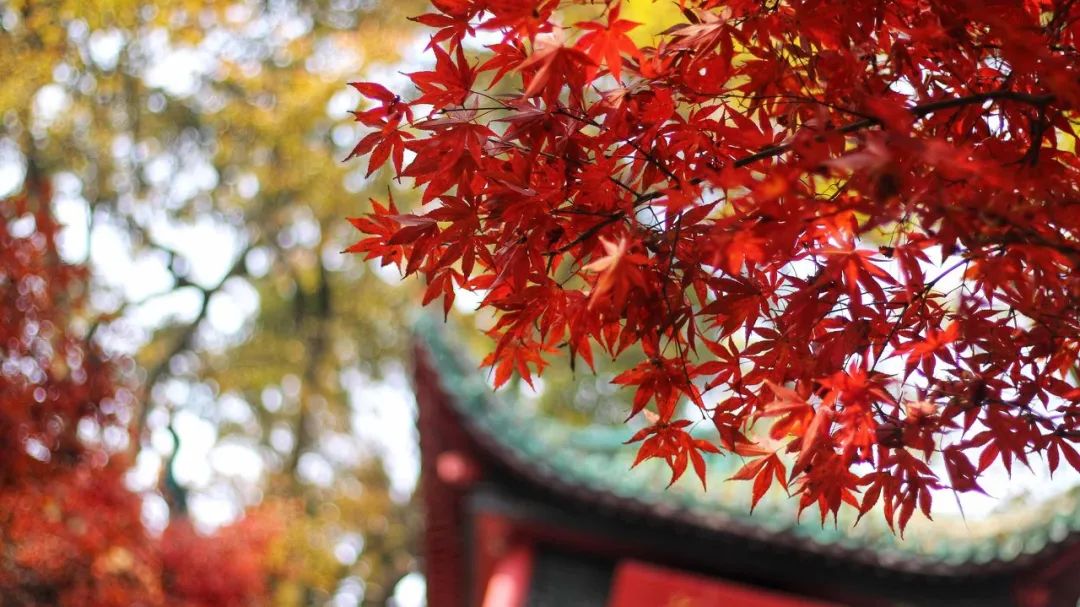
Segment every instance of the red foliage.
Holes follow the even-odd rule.
[[[221,528],[211,536],[199,534],[185,518],[175,521],[166,530],[162,539],[161,558],[164,568],[169,607],[192,607],[247,606],[266,600],[268,575],[267,550],[270,544],[283,530],[284,519],[276,511],[265,509],[251,512],[234,524]]]
[[[60,461],[69,466],[87,455],[76,435],[78,424],[84,420],[103,426],[114,424],[113,407],[99,405],[116,397],[111,368],[96,349],[70,332],[68,325],[79,314],[86,277],[84,269],[58,262],[54,240],[57,230],[46,205],[32,203],[28,197],[4,201],[0,213],[0,411],[0,447],[5,455],[0,461],[0,485],[26,478],[66,473],[66,468],[49,464]],[[48,200],[47,188],[41,188],[36,199]]]
[[[360,121],[379,129],[383,150],[409,150],[412,158],[392,167],[422,191],[423,209],[408,215],[383,205],[355,225],[370,236],[348,249],[422,275],[432,286],[426,300],[461,289],[479,292],[498,318],[491,358],[501,383],[511,370],[541,369],[540,350],[560,345],[591,363],[593,345],[614,356],[638,343],[650,359],[616,380],[635,387],[634,414],[651,404],[656,417],[641,439],[641,456],[665,458],[677,476],[708,447],[686,436],[680,397],[717,424],[721,448],[755,456],[735,477],[753,481],[755,502],[774,478],[824,515],[849,502],[863,513],[879,502],[889,522],[903,527],[917,506],[929,515],[932,489],[979,490],[976,478],[991,464],[1029,463],[1034,455],[1076,467],[1080,418],[1077,359],[1080,348],[1080,186],[1074,132],[1080,100],[1080,4],[1061,0],[881,0],[681,1],[686,20],[639,49],[626,34],[632,24],[618,17],[619,0],[594,4],[596,18],[562,29],[553,1],[444,1],[417,21],[433,28],[433,70],[410,74],[421,95],[409,102],[366,85],[357,86],[375,105]],[[469,57],[462,42],[480,32],[503,36],[483,57]],[[750,444],[750,425],[770,417],[769,438]],[[944,479],[926,464],[943,453]],[[371,157],[373,166],[385,163],[385,151]]]
[[[115,466],[100,468],[85,466],[50,474],[46,482],[31,476],[0,487],[0,532],[8,549],[0,562],[0,590],[11,605],[42,605],[122,607],[130,605],[161,605],[160,568],[152,542],[141,524],[139,497],[123,487],[122,471]]]
[[[36,183],[25,197],[0,201],[0,450],[0,603],[7,605],[82,607],[174,606],[179,607],[240,606],[265,603],[265,554],[277,518],[260,512],[210,536],[196,536],[185,518],[175,518],[161,539],[150,535],[141,521],[141,497],[128,489],[123,480],[131,459],[102,437],[124,433],[135,403],[131,392],[119,386],[119,360],[107,356],[86,337],[85,300],[86,270],[61,261],[54,242],[58,227],[51,216],[49,188]]]

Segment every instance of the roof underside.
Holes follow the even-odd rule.
[[[1080,536],[1080,508],[1075,491],[1044,503],[993,514],[981,520],[964,522],[961,518],[940,516],[934,521],[912,520],[902,540],[891,532],[878,517],[867,516],[855,527],[853,512],[841,512],[838,522],[822,525],[815,515],[797,518],[797,502],[780,491],[770,492],[750,514],[749,482],[725,482],[743,462],[736,456],[708,456],[707,491],[690,474],[667,489],[670,472],[662,462],[650,461],[630,470],[637,447],[623,444],[632,433],[631,427],[574,427],[543,416],[534,415],[508,397],[508,390],[493,392],[473,362],[463,359],[439,321],[426,317],[417,326],[418,337],[439,374],[440,381],[470,433],[486,451],[518,473],[559,493],[643,516],[810,551],[890,569],[939,575],[961,575],[1013,569]]]

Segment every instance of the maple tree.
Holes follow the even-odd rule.
[[[267,506],[208,536],[196,531],[185,516],[175,515],[159,539],[142,524],[142,497],[126,487],[124,477],[132,462],[125,449],[135,405],[134,394],[123,382],[125,361],[104,352],[87,334],[87,268],[63,262],[57,252],[58,225],[51,213],[51,188],[44,182],[31,179],[23,195],[0,201],[0,445],[0,534],[5,548],[0,557],[0,589],[5,605],[204,607],[264,603],[267,599],[266,576],[274,572],[268,555],[273,541],[281,533],[285,515]]]
[[[515,372],[528,382],[555,350],[592,365],[596,348],[613,358],[636,346],[647,359],[613,379],[635,391],[630,417],[645,412],[638,459],[663,458],[677,479],[690,464],[704,482],[704,452],[734,452],[749,459],[734,478],[752,481],[755,504],[774,481],[825,517],[847,503],[863,514],[875,507],[901,532],[916,509],[930,516],[934,490],[980,491],[979,476],[991,466],[1080,464],[1080,391],[1077,380],[1080,321],[1080,164],[1075,153],[1080,87],[1080,6],[1071,0],[874,0],[682,0],[683,20],[644,44],[635,42],[621,2],[433,0],[434,11],[415,19],[432,30],[427,52],[433,68],[407,74],[416,92],[395,93],[375,82],[354,83],[367,102],[354,116],[366,129],[352,156],[368,155],[369,173],[383,166],[420,191],[423,206],[406,214],[388,199],[352,223],[366,235],[347,250],[424,277],[424,303],[441,298],[447,313],[458,290],[474,291],[495,315],[489,364],[497,387]],[[697,419],[712,419],[720,438],[708,442],[689,434]]]

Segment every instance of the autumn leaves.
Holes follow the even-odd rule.
[[[917,509],[929,515],[935,489],[979,490],[977,477],[990,466],[1045,456],[1052,467],[1074,460],[1080,410],[1078,380],[1080,214],[1074,211],[1080,164],[1067,145],[1080,96],[1065,80],[1075,72],[1079,16],[1072,4],[846,2],[683,2],[683,21],[644,46],[633,42],[618,3],[443,0],[418,20],[432,28],[432,69],[409,74],[417,92],[411,102],[368,83],[356,85],[375,107],[356,114],[371,129],[355,152],[411,181],[425,206],[407,214],[381,206],[356,225],[367,236],[351,249],[427,279],[426,302],[442,296],[447,310],[456,290],[475,290],[495,316],[491,364],[498,386],[516,372],[528,381],[558,349],[593,365],[594,348],[613,358],[638,347],[646,359],[614,378],[634,391],[630,416],[646,415],[646,427],[634,436],[640,459],[661,458],[678,478],[690,467],[704,480],[704,452],[733,452],[748,459],[734,478],[753,482],[753,504],[777,484],[826,517],[847,503],[864,514],[875,508],[901,530]],[[706,419],[719,433],[713,443],[695,438],[686,428]]]

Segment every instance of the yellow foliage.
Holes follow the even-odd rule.
[[[688,22],[679,7],[677,0],[623,0],[622,18],[637,22],[642,24],[629,33],[634,42],[640,46],[655,45],[657,35],[675,25]]]

